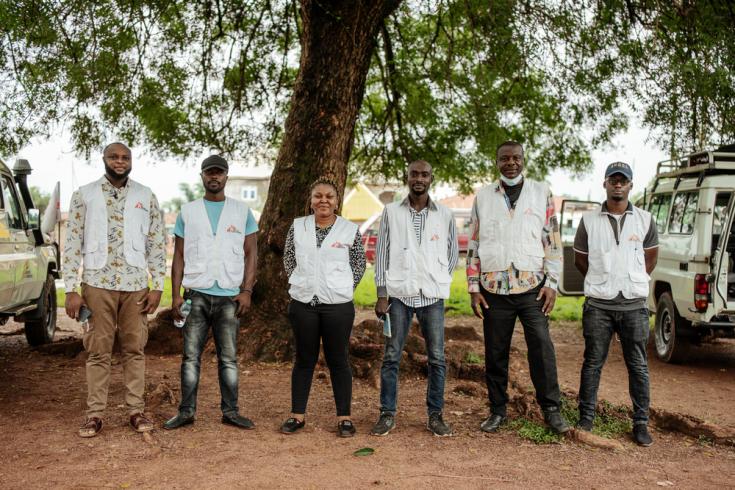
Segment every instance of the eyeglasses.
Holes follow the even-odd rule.
[[[611,185],[616,186],[614,185],[619,185],[624,186],[629,184],[630,182],[631,181],[627,178],[623,176],[611,176],[605,179]]]

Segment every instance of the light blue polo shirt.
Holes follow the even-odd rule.
[[[203,199],[204,204],[213,234],[216,235],[219,220],[226,201],[210,201]],[[202,289],[192,288],[193,290],[215,296],[234,296],[240,293],[239,288],[228,289],[219,287],[216,281],[214,285],[207,289]],[[258,225],[250,209],[248,209],[248,213],[244,223],[245,237],[258,231]],[[181,214],[179,212],[174,229],[174,234],[181,238],[185,238],[185,224]]]

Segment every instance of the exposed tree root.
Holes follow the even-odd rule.
[[[735,446],[735,428],[719,426],[690,415],[672,412],[663,409],[655,408],[651,408],[650,413],[651,421],[660,429],[678,432],[682,434],[697,438],[702,437],[706,438],[717,444],[730,445]]]

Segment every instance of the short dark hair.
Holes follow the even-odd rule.
[[[507,146],[516,147],[520,147],[523,154],[524,152],[523,145],[520,143],[514,140],[507,140],[498,145],[498,146],[496,150],[496,159],[500,149]]]
[[[422,159],[418,159],[409,163],[408,167],[409,167],[415,164],[424,164],[428,165],[432,172],[433,174],[433,166],[427,161]]]
[[[119,141],[115,141],[108,144],[102,149],[103,157],[105,153],[109,148],[110,147],[114,145],[118,145],[122,146],[130,153],[132,153],[129,147],[125,144]]]

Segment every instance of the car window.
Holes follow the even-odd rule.
[[[667,219],[671,203],[672,194],[660,194],[653,196],[649,209],[655,221],[658,233],[663,233],[666,227]]]
[[[727,215],[728,207],[732,193],[728,192],[721,192],[716,195],[715,205],[713,212],[713,228],[712,233],[717,235],[721,234],[727,221]]]
[[[20,230],[23,229],[23,224],[18,200],[14,190],[14,186],[7,176],[3,176],[0,180],[2,189],[3,202],[8,221],[8,226],[12,229],[16,229]]]
[[[668,229],[668,233],[681,234],[689,234],[693,233],[696,214],[698,201],[698,192],[680,192],[675,195],[673,202],[671,214]]]

